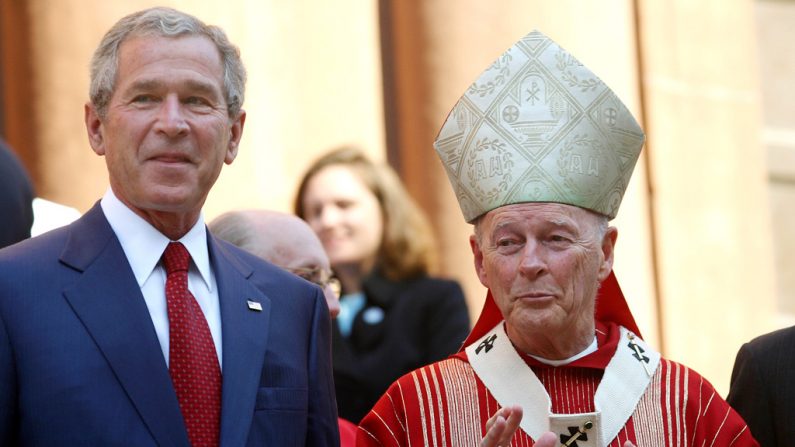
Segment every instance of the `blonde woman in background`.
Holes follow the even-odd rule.
[[[458,283],[430,276],[436,261],[433,237],[429,224],[403,187],[394,171],[386,165],[373,163],[355,148],[343,147],[325,155],[313,163],[301,181],[295,203],[295,213],[306,220],[322,241],[333,268],[342,285],[341,312],[333,327],[333,363],[339,415],[351,421],[359,421],[395,379],[412,370],[450,355],[459,348],[469,331],[469,320],[463,292]]]

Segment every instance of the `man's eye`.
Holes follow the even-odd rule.
[[[524,242],[522,239],[510,238],[501,238],[496,241],[494,249],[498,253],[505,255],[511,255],[519,251],[522,247]]]
[[[567,243],[571,242],[571,239],[565,236],[561,235],[551,235],[549,238],[550,241],[554,243]]]
[[[518,244],[518,241],[517,241],[513,239],[502,239],[497,241],[496,245],[499,247],[509,247]]]
[[[188,97],[184,102],[185,104],[192,105],[206,106],[209,105],[209,101],[203,98],[199,97]]]
[[[135,103],[139,103],[143,104],[153,102],[155,101],[155,97],[151,95],[138,95],[133,98],[133,102]]]

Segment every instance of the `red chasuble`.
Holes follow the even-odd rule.
[[[357,440],[357,446],[478,446],[484,435],[486,422],[501,406],[473,369],[465,352],[409,373],[394,383],[360,424]],[[745,423],[706,380],[693,370],[674,362],[661,359],[630,417],[621,427],[616,436],[603,445],[619,447],[628,440],[640,447],[665,446],[757,446]],[[619,331],[617,326],[600,326],[598,333],[599,351],[566,366],[554,367],[543,365],[528,357],[522,357],[544,386],[551,401],[551,412],[559,414],[594,412],[594,396],[610,359],[617,348]],[[534,440],[522,427],[513,438],[512,446],[532,446]],[[598,446],[595,435],[584,430],[586,434],[568,445],[582,447]],[[571,428],[563,427],[564,432],[558,434],[562,445],[581,429],[581,424],[572,421]]]
[[[554,431],[562,444],[571,447],[621,447],[627,439],[639,447],[672,446],[758,446],[743,420],[698,373],[680,364],[663,359],[630,330],[614,322],[596,321],[597,351],[564,366],[553,367],[517,352],[505,335],[502,322],[485,331],[482,317],[491,311],[486,308],[468,341],[467,349],[447,359],[413,371],[396,381],[361,422],[357,436],[357,446],[478,446],[486,432],[485,423],[501,406],[519,404],[525,410],[522,423],[510,446],[532,446],[535,438],[545,431]],[[630,314],[628,325],[635,326]]]

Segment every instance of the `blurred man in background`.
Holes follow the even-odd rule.
[[[2,221],[0,225],[0,248],[10,245],[30,237],[34,218],[33,214],[32,203],[34,196],[33,186],[23,165],[2,139],[0,139],[0,214]]]
[[[241,210],[226,212],[215,219],[208,225],[211,232],[218,237],[270,262],[319,286],[324,292],[331,317],[335,318],[340,312],[339,296],[341,288],[339,281],[333,274],[330,267],[330,262],[319,239],[305,221],[293,215],[267,210]],[[339,424],[342,447],[352,447],[355,443],[356,427],[352,422],[339,418]]]
[[[267,210],[242,210],[227,212],[214,219],[208,226],[211,232],[218,237],[307,280],[322,288],[332,318],[336,317],[340,310],[339,301],[340,284],[331,270],[328,257],[324,251],[321,242],[305,221],[293,215]]]

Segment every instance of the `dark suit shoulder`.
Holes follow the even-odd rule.
[[[761,335],[742,345],[737,354],[732,375],[732,384],[742,376],[748,377],[752,376],[762,381],[760,385],[769,385],[768,380],[781,378],[786,379],[789,374],[789,369],[795,366],[795,326]]]
[[[731,386],[726,400],[743,418],[760,445],[774,447],[788,445],[795,435],[795,428],[791,423],[795,418],[795,408],[791,404],[795,391],[795,383],[790,374],[795,364],[795,327],[790,327],[759,336],[742,346],[738,351],[731,376]]]
[[[742,374],[744,369],[748,371],[744,374],[753,374],[761,381],[760,386],[769,386],[773,384],[777,386],[781,383],[790,382],[791,369],[795,366],[795,326],[768,333],[757,337],[742,346],[738,352],[732,377],[732,383],[736,376]]]
[[[788,352],[795,350],[795,326],[774,331],[757,337],[747,343],[746,348],[760,355],[765,355],[783,351]]]

